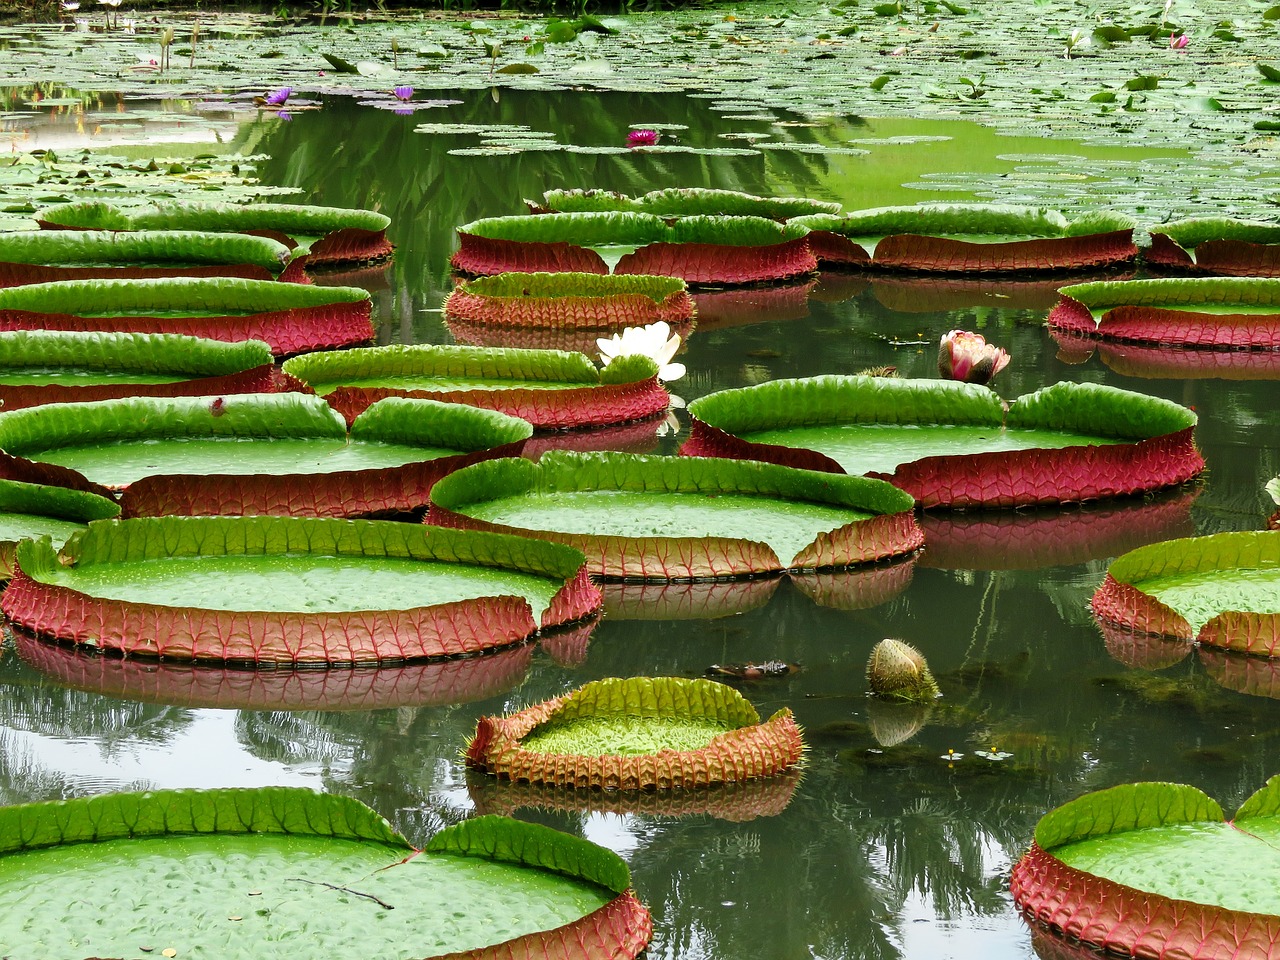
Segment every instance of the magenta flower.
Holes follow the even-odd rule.
[[[656,145],[659,139],[659,134],[657,130],[649,129],[637,129],[629,132],[626,139],[627,146],[632,148],[637,147],[644,147]]]
[[[397,100],[404,102],[411,100],[414,94],[414,88],[406,85],[401,85],[393,88],[393,93]]]
[[[985,338],[981,334],[953,329],[941,338],[938,360],[939,373],[945,378],[970,383],[985,385],[1009,363],[1010,355],[1003,349],[986,343]]]
[[[268,106],[279,107],[284,106],[288,100],[292,92],[292,87],[282,87],[268,94],[263,98],[263,102]]]
[[[1185,33],[1182,34],[1170,36],[1169,43],[1169,48],[1175,50],[1181,50],[1187,47],[1189,43],[1189,35]]]

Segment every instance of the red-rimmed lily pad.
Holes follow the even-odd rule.
[[[42,468],[45,481],[97,492],[120,491],[125,516],[285,514],[295,516],[375,517],[422,512],[432,485],[446,473],[484,458],[517,456],[531,429],[527,423],[493,411],[427,400],[388,398],[371,407],[348,430],[341,416],[318,397],[290,393],[162,398],[144,397],[29,408],[0,416],[0,468],[16,479],[35,479]]]
[[[8,578],[14,570],[14,554],[17,543],[23,540],[47,536],[60,545],[91,521],[118,517],[121,508],[113,500],[88,492],[60,487],[0,479],[0,578]]]
[[[1280,277],[1280,225],[1270,222],[1237,219],[1226,217],[1203,217],[1167,222],[1151,228],[1151,245],[1144,253],[1144,259],[1151,265],[1187,272],[1248,277]]]
[[[1279,859],[1276,840],[1280,838],[1280,778],[1273,777],[1241,806],[1232,821],[1226,821],[1220,805],[1195,787],[1169,783],[1131,783],[1081,796],[1046,815],[1036,827],[1034,845],[1013,869],[1011,887],[1017,906],[1054,931],[1117,954],[1138,957],[1212,957],[1263,958],[1274,956],[1274,945],[1280,938]]]
[[[844,478],[761,463],[627,455],[549,452],[536,464],[520,459],[493,460],[489,466],[480,464],[435,487],[428,522],[509,532],[571,544],[586,553],[592,573],[609,578],[653,580],[712,579],[850,566],[913,553],[924,541],[913,519],[911,498],[888,484],[862,478]]]
[[[552,430],[588,428],[649,419],[667,411],[671,398],[657,379],[658,367],[650,358],[636,355],[623,356],[600,371],[584,354],[541,350],[522,350],[441,345],[395,345],[306,355],[287,360],[282,370],[310,386],[350,422],[376,401],[392,396],[438,400],[496,410],[529,421],[535,429]]]
[[[602,212],[631,212],[652,214],[662,217],[681,217],[699,215],[734,216],[752,216],[780,220],[808,214],[837,214],[841,212],[840,204],[801,197],[762,197],[737,191],[706,188],[662,188],[634,197],[602,189],[562,189],[545,191],[542,203],[526,202],[533,213]]]
[[[1090,604],[1098,618],[1135,630],[1197,642],[1208,646],[1268,656],[1280,656],[1280,531],[1242,531],[1163,542],[1133,550],[1114,561]]]
[[[770,777],[799,767],[804,749],[800,731],[789,709],[780,709],[763,723],[754,707],[733,688],[708,680],[667,677],[635,677],[604,679],[505,717],[482,717],[464,755],[467,765],[504,779],[582,789],[669,790]]]
[[[1208,278],[1178,278],[1088,283],[1062,287],[1061,299],[1048,316],[1052,332],[1119,342],[1202,349],[1280,351],[1280,279],[1212,277]]]
[[[369,294],[361,289],[235,279],[182,277],[153,280],[76,280],[29,285],[0,290],[0,330],[34,330],[175,333],[226,341],[260,340],[266,342],[276,356],[366,343],[374,337]]]
[[[652,934],[650,916],[631,890],[628,869],[616,854],[587,841],[537,825],[494,816],[473,819],[439,831],[419,853],[378,814],[356,800],[292,787],[247,789],[150,791],[0,808],[0,942],[9,955],[68,960],[107,956],[211,956],[260,960],[338,960],[361,957],[580,960],[585,957],[635,958]],[[136,892],[124,910],[120,898],[85,894],[106,889]]]
[[[607,212],[515,216],[480,219],[458,228],[460,247],[451,260],[455,270],[478,276],[514,272],[567,272],[631,274],[678,277],[691,284],[740,284],[775,282],[815,271],[818,265],[806,242],[807,229],[756,217],[694,216],[669,222],[652,214]]]
[[[1007,413],[1000,398],[984,387],[956,382],[846,376],[827,376],[796,380],[782,380],[708,395],[691,404],[692,430],[682,454],[765,460],[809,469],[862,474],[886,479],[913,495],[923,507],[1018,506],[1082,501],[1147,492],[1193,479],[1205,465],[1192,440],[1195,413],[1169,401],[1095,384],[1058,383],[1009,403]]]
[[[299,266],[287,271],[292,255],[287,246],[267,237],[185,231],[141,231],[134,233],[67,231],[28,231],[0,234],[0,287],[78,279],[110,278],[135,279],[183,276],[228,277],[263,280],[306,280]]]
[[[172,201],[136,207],[123,207],[100,201],[86,201],[41,209],[35,216],[43,229],[127,231],[200,231],[255,234],[284,242],[299,256],[306,253],[308,265],[374,260],[391,255],[393,248],[385,234],[391,219],[377,211],[260,201],[245,205],[212,202]]]
[[[1092,212],[1070,222],[1056,210],[993,204],[923,204],[916,206],[883,207],[853,212],[843,216],[824,214],[796,218],[791,223],[811,228],[810,246],[822,265],[950,274],[1057,272],[1105,268],[1132,262],[1139,254],[1132,238],[1135,222],[1129,217],[1105,211]]]
[[[261,341],[228,342],[170,334],[75,332],[33,330],[0,332],[0,402],[6,412],[49,403],[80,402],[134,396],[207,396],[242,393],[308,391],[306,385],[277,371],[270,348]]]
[[[18,569],[0,601],[4,613],[18,626],[42,638],[126,655],[224,662],[318,664],[400,661],[474,654],[526,641],[540,629],[582,620],[600,608],[600,593],[588,580],[581,554],[557,544],[388,521],[351,521],[278,517],[160,517],[92,524],[57,551],[48,540],[21,542],[17,551]]]

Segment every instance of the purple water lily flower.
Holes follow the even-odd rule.
[[[659,139],[659,134],[657,130],[651,129],[637,129],[629,132],[626,141],[628,147],[644,147],[656,145]]]
[[[262,100],[266,105],[276,107],[284,106],[288,100],[292,92],[292,87],[282,87],[266,95]]]
[[[393,88],[393,94],[399,101],[406,102],[412,99],[414,92],[414,88],[406,85],[401,85]]]

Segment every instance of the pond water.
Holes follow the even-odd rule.
[[[954,327],[979,330],[1014,356],[996,386],[1009,399],[1062,379],[1113,384],[1194,405],[1208,471],[1202,484],[1153,498],[1054,511],[926,516],[927,551],[912,562],[844,575],[659,588],[610,587],[608,614],[592,631],[476,661],[370,671],[228,671],[88,658],[18,640],[0,663],[0,800],[15,802],[128,788],[300,784],[361,798],[416,842],[475,811],[512,812],[600,842],[624,856],[656,925],[650,956],[678,960],[978,957],[1021,960],[1034,956],[1031,933],[1012,906],[1006,878],[1043,812],[1085,791],[1134,780],[1174,780],[1202,787],[1231,810],[1280,768],[1280,702],[1268,697],[1271,666],[1168,644],[1111,652],[1086,608],[1110,558],[1143,542],[1260,526],[1269,508],[1261,488],[1280,468],[1275,415],[1280,367],[1249,369],[1237,379],[1157,375],[1126,351],[1062,358],[1043,325],[1056,283],[921,281],[832,274],[802,285],[702,295],[700,323],[680,358],[690,373],[672,387],[688,401],[718,389],[893,364],[906,377],[933,376],[938,337]],[[522,124],[565,147],[615,147],[633,117],[696,149],[742,143],[777,120],[735,119],[683,94],[433,91],[449,104],[403,116],[333,95],[288,120],[220,105],[210,151],[266,154],[256,171],[269,184],[301,188],[301,201],[381,209],[392,217],[395,262],[324,279],[372,289],[380,342],[452,342],[438,308],[451,283],[447,262],[460,223],[514,212],[549,188],[584,186],[636,192],[675,184],[836,199],[847,207],[988,195],[991,184],[1021,178],[1038,189],[1059,179],[1106,203],[1108,164],[1175,162],[1182,153],[1003,137],[968,122],[846,119],[830,125],[781,127],[798,149],[733,153],[599,153],[479,146],[478,135],[414,132],[421,123]],[[480,715],[511,711],[603,676],[701,675],[712,663],[793,661],[800,672],[742,688],[763,715],[788,705],[806,730],[810,752],[802,780],[714,795],[713,812],[563,812],[543,798],[465,775],[458,754]],[[930,712],[890,711],[867,702],[864,666],[873,644],[897,636],[926,653],[945,695]],[[674,453],[688,424],[660,438],[654,425],[613,438],[628,449]],[[822,153],[819,147],[856,139],[857,153]],[[198,117],[195,104],[148,107]]]

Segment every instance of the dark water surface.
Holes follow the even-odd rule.
[[[1109,648],[1086,608],[1110,557],[1154,539],[1259,527],[1270,507],[1260,488],[1280,471],[1276,420],[1278,368],[1255,379],[1147,378],[1121,356],[1062,359],[1043,326],[1055,285],[871,280],[838,274],[798,287],[707,296],[684,355],[690,374],[672,387],[688,401],[724,387],[893,364],[906,376],[931,377],[939,335],[957,326],[981,331],[1015,358],[996,383],[1007,399],[1062,379],[1106,383],[1195,405],[1208,471],[1203,485],[1151,499],[1052,511],[926,517],[929,549],[912,563],[822,578],[610,591],[609,613],[592,632],[477,661],[376,671],[250,673],[99,660],[21,643],[19,652],[66,679],[65,686],[32,668],[10,649],[1,663],[0,799],[14,802],[132,787],[304,784],[361,798],[418,843],[474,810],[506,811],[588,837],[621,853],[656,921],[650,956],[683,960],[982,957],[1006,960],[1034,957],[1030,934],[1007,895],[1007,874],[1043,812],[1085,791],[1147,778],[1195,783],[1231,810],[1280,768],[1280,703],[1267,697],[1270,664],[1171,646]],[[921,190],[924,168],[1015,170],[1030,146],[957,122],[949,140],[873,148],[867,157],[794,152],[725,156],[524,151],[500,155],[449,155],[477,137],[414,133],[420,122],[518,123],[555,134],[560,145],[613,146],[631,119],[684,125],[675,135],[691,146],[721,146],[752,125],[713,114],[704,100],[658,95],[465,92],[458,105],[401,116],[330,97],[321,110],[242,123],[235,146],[272,156],[258,170],[267,182],[301,187],[308,202],[378,208],[392,216],[393,265],[331,279],[373,289],[381,342],[451,342],[440,315],[455,227],[476,217],[521,212],[521,200],[553,187],[604,187],[636,193],[662,186],[709,186],[837,200],[849,208],[957,196]],[[606,675],[699,675],[714,662],[796,661],[802,672],[743,689],[763,715],[789,705],[808,733],[808,767],[800,783],[712,795],[711,811],[563,812],[549,798],[466,776],[457,754],[480,714],[510,711]],[[925,652],[946,694],[930,713],[891,713],[868,704],[863,669],[872,644],[892,635]],[[844,130],[793,128],[797,143],[921,134],[903,121],[848,120]],[[652,426],[619,438],[628,449],[673,453],[681,437],[657,437]],[[1074,144],[1034,141],[1043,154],[1081,156]]]

